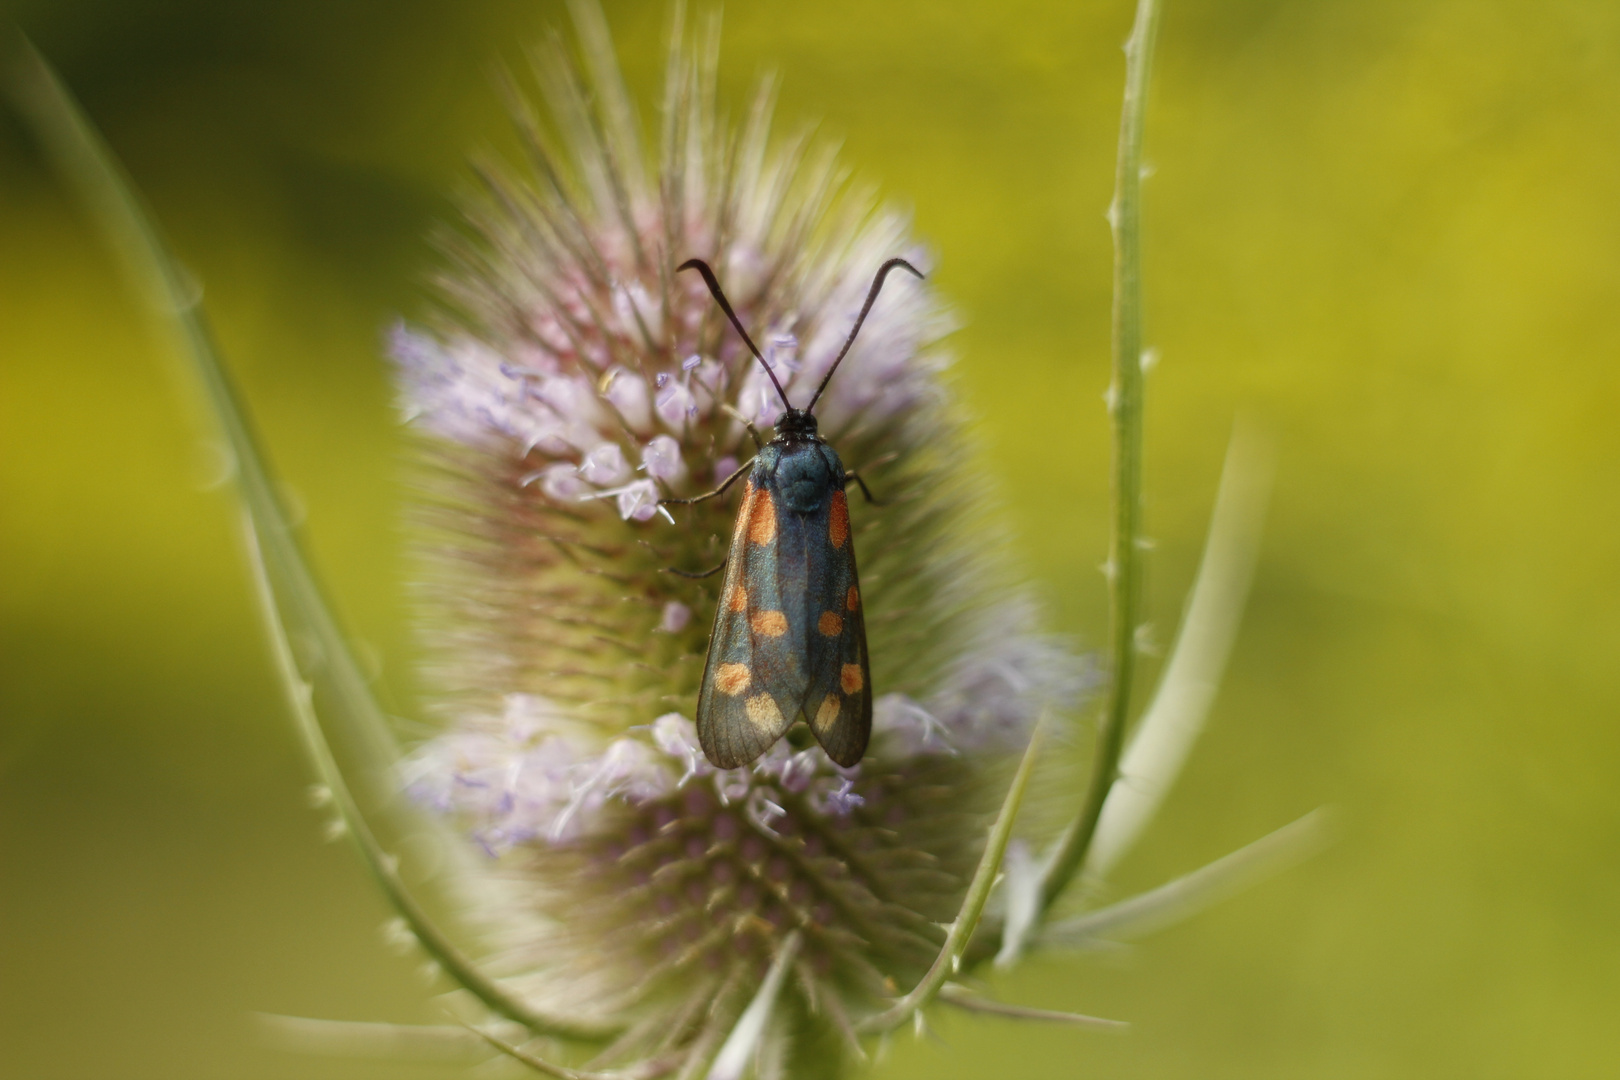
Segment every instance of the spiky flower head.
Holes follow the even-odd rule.
[[[713,27],[695,50],[671,49],[656,164],[651,165],[597,13],[580,11],[586,81],[557,42],[536,57],[545,115],[519,113],[530,156],[525,170],[485,169],[443,281],[448,313],[432,328],[398,327],[391,342],[405,415],[423,450],[424,625],[444,727],[405,763],[411,795],[456,821],[485,853],[469,902],[498,945],[497,968],[535,1009],[629,1032],[619,1052],[696,1066],[732,1026],[790,933],[800,943],[777,1037],[798,1021],[847,1034],[932,962],[984,843],[984,827],[1040,709],[1072,706],[1084,683],[1081,664],[1038,632],[975,508],[985,484],[970,471],[940,343],[953,321],[929,285],[896,275],[815,410],[822,434],[883,502],[852,509],[876,703],[871,749],[855,768],[836,767],[800,726],[750,766],[718,771],[702,756],[693,717],[720,577],[685,578],[722,560],[737,499],[666,508],[658,500],[703,494],[753,454],[748,428],[776,423],[783,403],[696,275],[674,272],[690,256],[708,260],[792,403],[803,408],[839,351],[879,264],[900,255],[927,272],[933,260],[898,213],[849,188],[833,151],[803,134],[773,136],[769,86],[759,92],[740,131],[723,124],[715,96]]]

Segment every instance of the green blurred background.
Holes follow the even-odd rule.
[[[1597,1077],[1620,1071],[1620,662],[1620,372],[1620,6],[1611,2],[1168,0],[1149,120],[1146,248],[1148,336],[1164,357],[1150,380],[1147,440],[1152,612],[1167,639],[1192,573],[1232,417],[1245,412],[1273,434],[1280,468],[1251,610],[1211,726],[1167,810],[1120,875],[1127,890],[1188,870],[1324,802],[1342,808],[1340,842],[1311,862],[1117,956],[1036,961],[997,983],[1005,998],[1132,1020],[1123,1038],[942,1016],[936,1043],[899,1038],[877,1075],[959,1077]],[[387,913],[346,846],[325,844],[249,601],[226,499],[202,489],[208,475],[141,315],[94,235],[9,116],[0,123],[0,1073],[7,1077],[428,1077],[433,1069],[301,1059],[261,1045],[253,1010],[354,1019],[433,1020],[416,961],[387,952],[377,930]],[[375,648],[393,708],[409,713],[415,693],[402,597],[400,454],[378,336],[389,319],[423,311],[428,228],[449,215],[467,152],[510,142],[489,73],[564,16],[560,2],[42,0],[9,8],[84,100],[194,270],[277,463],[307,508],[311,548],[351,624]],[[1094,643],[1102,633],[1107,465],[1108,203],[1129,3],[728,3],[721,88],[737,106],[760,70],[781,70],[783,119],[822,118],[860,173],[909,206],[941,257],[938,282],[964,315],[958,376],[1022,554],[1062,629]],[[647,103],[658,81],[665,3],[609,3],[628,79]]]

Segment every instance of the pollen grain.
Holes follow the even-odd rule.
[[[787,632],[787,620],[785,614],[781,611],[756,611],[750,615],[749,623],[752,629],[756,634],[766,637],[779,637]]]
[[[835,549],[841,548],[849,537],[849,521],[847,499],[843,491],[836,491],[832,494],[829,516],[829,541]]]
[[[843,620],[841,616],[831,611],[825,611],[820,617],[818,623],[818,629],[821,634],[828,637],[836,637],[842,632]]]
[[[865,686],[864,677],[861,667],[856,664],[844,664],[841,669],[840,684],[845,694],[853,694],[861,690]]]
[[[717,669],[714,682],[717,689],[726,696],[737,696],[747,690],[751,683],[751,675],[748,667],[740,663],[723,663]]]

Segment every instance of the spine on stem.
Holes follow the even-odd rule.
[[[1134,683],[1143,576],[1141,562],[1141,494],[1143,398],[1140,227],[1141,152],[1147,91],[1159,14],[1158,0],[1140,0],[1125,51],[1127,62],[1114,196],[1108,215],[1114,239],[1114,296],[1112,322],[1113,375],[1108,395],[1113,435],[1113,516],[1109,560],[1111,678],[1108,701],[1099,728],[1095,759],[1083,804],[1058,843],[1042,884],[1041,907],[1049,908],[1083,864],[1108,795],[1116,779]]]

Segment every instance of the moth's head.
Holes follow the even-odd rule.
[[[790,407],[781,414],[775,425],[777,438],[789,441],[803,441],[817,438],[817,420],[808,409],[804,410],[796,409]]]

